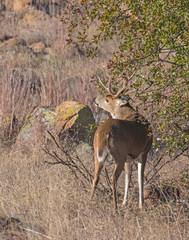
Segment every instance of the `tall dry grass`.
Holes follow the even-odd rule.
[[[119,208],[117,215],[113,214],[112,200],[109,195],[97,191],[93,200],[89,201],[90,189],[90,183],[84,189],[69,171],[62,165],[52,166],[45,163],[44,160],[51,160],[42,152],[38,152],[37,155],[28,154],[12,149],[1,149],[0,176],[1,179],[0,184],[0,211],[2,216],[6,216],[18,218],[23,224],[26,236],[30,239],[93,239],[162,239],[170,240],[187,239],[189,235],[188,229],[188,214],[186,208],[183,203],[165,202],[160,202],[146,206],[144,211],[138,210],[138,199],[136,187],[130,189],[129,196],[129,202],[126,208]],[[90,168],[93,166],[92,156],[84,160]],[[119,192],[123,197],[123,189],[119,187]],[[118,185],[122,185],[123,179],[121,179]]]

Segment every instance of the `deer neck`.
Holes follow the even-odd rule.
[[[117,109],[116,108],[112,115],[112,118],[117,119],[127,120],[134,121],[135,117],[137,114],[137,112],[128,104],[125,105]]]

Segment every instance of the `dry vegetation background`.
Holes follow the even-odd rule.
[[[130,190],[128,208],[120,208],[117,215],[113,215],[111,193],[97,190],[96,195],[93,200],[89,201],[91,184],[89,182],[81,183],[63,164],[49,165],[44,161],[53,161],[43,150],[29,151],[15,147],[14,142],[28,112],[36,105],[56,105],[66,100],[76,100],[93,108],[92,100],[96,93],[95,85],[89,83],[92,73],[105,74],[107,59],[117,46],[116,41],[105,43],[99,50],[98,59],[86,59],[86,49],[79,46],[68,47],[66,39],[67,35],[65,28],[60,21],[61,10],[64,6],[64,1],[55,1],[45,0],[33,1],[29,0],[22,1],[0,0],[0,125],[1,129],[0,136],[1,140],[0,155],[0,239],[83,239],[164,239],[173,240],[189,238],[188,190],[189,186],[188,179],[188,156],[180,156],[174,160],[164,156],[161,165],[156,165],[161,156],[150,154],[148,168],[146,172],[148,181],[153,177],[152,181],[154,190],[151,194],[151,199],[146,200],[145,212],[138,211],[138,189],[135,168]],[[92,150],[80,154],[80,158],[86,165],[93,174],[94,167]],[[124,180],[122,175],[119,181],[120,202],[123,197],[123,184]],[[101,181],[108,187],[104,173]]]

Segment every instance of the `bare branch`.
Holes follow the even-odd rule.
[[[61,150],[61,153],[59,154],[55,151],[51,151],[47,148],[44,147],[43,149],[47,155],[48,154],[54,161],[53,162],[45,161],[45,163],[47,163],[51,165],[54,165],[61,164],[69,168],[70,172],[74,175],[76,179],[80,181],[80,182],[83,186],[85,188],[87,184],[85,183],[91,183],[93,178],[93,176],[87,167],[84,163],[80,158],[77,153],[77,151],[73,148],[73,144],[71,144],[72,148],[72,151],[71,151],[65,147],[64,147],[58,143],[56,139],[49,130],[48,133],[51,137],[53,143],[54,142],[57,149]],[[100,184],[103,189],[103,192],[109,192],[108,188],[106,187],[102,184]],[[102,191],[101,188],[97,188],[101,191]]]

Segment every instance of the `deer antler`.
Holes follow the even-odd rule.
[[[114,93],[114,97],[117,97],[123,93],[126,89],[127,88],[126,83],[128,83],[134,76],[136,72],[136,71],[128,78],[127,76],[127,81],[123,81],[123,85],[121,89],[115,94]]]
[[[101,80],[99,76],[97,76],[98,79],[100,83],[107,92],[108,94],[113,95],[115,94],[111,91],[111,83],[110,79],[108,82],[108,86],[107,88]]]
[[[125,90],[126,88],[126,81],[123,81],[123,85],[121,89],[115,94],[114,95],[115,98],[122,94]]]
[[[107,88],[101,80],[100,77],[97,76],[100,83],[104,88],[107,92],[109,94],[115,97],[117,97],[123,93],[126,89],[127,88],[126,83],[128,83],[134,76],[136,72],[136,71],[128,78],[127,76],[127,81],[123,81],[123,85],[121,89],[116,93],[113,93],[111,89],[111,83],[110,79],[108,82],[108,86]]]

